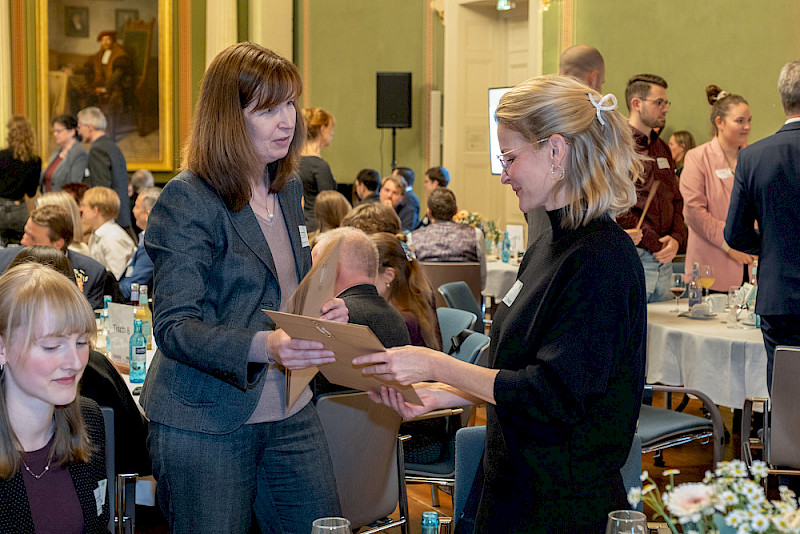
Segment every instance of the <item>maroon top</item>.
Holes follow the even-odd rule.
[[[43,176],[44,192],[51,192],[51,184],[52,176],[57,168],[63,160],[60,153],[51,163],[47,168]]]
[[[21,465],[21,469],[34,525],[36,532],[45,532],[53,534],[80,534],[84,528],[83,514],[76,490],[67,465],[59,467],[55,461],[50,462],[49,470],[45,471],[53,442],[53,437],[45,447],[39,450],[24,453],[23,459],[32,472],[38,475],[45,472],[38,480]]]
[[[683,200],[678,187],[674,162],[667,144],[653,131],[649,137],[636,129],[631,127],[637,153],[649,157],[643,162],[644,170],[641,177],[644,182],[637,182],[637,202],[629,211],[617,216],[617,222],[626,230],[636,227],[653,184],[658,180],[660,184],[646,214],[641,228],[643,236],[638,246],[654,253],[662,249],[665,244],[658,241],[662,236],[670,235],[680,243],[684,243],[686,230],[683,218]]]

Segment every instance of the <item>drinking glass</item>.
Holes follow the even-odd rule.
[[[350,523],[346,518],[338,517],[328,517],[324,518],[320,518],[313,521],[311,534],[351,534]]]
[[[737,294],[741,287],[734,285],[729,287],[728,294],[728,302],[727,306],[726,311],[729,311],[733,307]]]
[[[613,511],[608,514],[608,520],[605,534],[647,534],[647,529],[646,516],[642,512],[627,510],[621,510],[617,511]]]
[[[738,324],[739,319],[741,314],[747,310],[747,304],[740,305],[736,304],[732,304],[729,313],[728,320],[731,324],[726,328],[733,329],[742,329],[743,327]]]
[[[676,300],[676,308],[669,311],[674,312],[680,312],[679,307],[679,301],[680,297],[684,294],[686,290],[686,286],[683,273],[677,273],[672,275],[672,277],[670,289],[672,293]]]
[[[712,265],[702,265],[700,268],[700,277],[699,281],[701,286],[704,288],[704,293],[707,297],[709,289],[713,286],[715,280],[714,273],[714,269]]]

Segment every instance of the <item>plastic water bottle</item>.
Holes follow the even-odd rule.
[[[134,319],[134,332],[129,341],[129,362],[130,366],[129,377],[131,383],[143,383],[146,373],[146,347],[147,341],[145,337],[142,333],[142,321],[139,319]]]
[[[505,232],[502,244],[501,258],[503,262],[508,263],[510,259],[510,249],[511,247],[508,232]]]
[[[438,513],[434,511],[426,511],[422,513],[421,534],[439,534],[439,529],[440,525]]]
[[[690,308],[702,301],[702,294],[699,284],[698,286],[699,274],[699,265],[695,262],[692,269],[692,278],[688,290],[688,303]]]
[[[111,347],[111,343],[109,327],[109,304],[112,300],[112,297],[109,295],[104,295],[104,301],[103,320],[104,326],[103,326],[106,335],[105,340],[105,350],[108,357],[112,357]]]

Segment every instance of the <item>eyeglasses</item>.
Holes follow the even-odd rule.
[[[648,102],[653,102],[656,106],[660,108],[664,107],[668,107],[672,104],[669,100],[659,99],[654,100],[642,98],[640,98],[641,101]]]
[[[513,163],[516,158],[512,158],[509,160],[506,156],[513,153],[528,147],[533,146],[540,144],[549,140],[549,137],[543,139],[533,143],[512,149],[497,155],[497,157],[501,164],[502,168],[504,172],[508,173],[508,170]]]
[[[66,128],[53,128],[53,130],[52,130],[54,134],[59,134],[64,132],[65,130],[66,132]]]

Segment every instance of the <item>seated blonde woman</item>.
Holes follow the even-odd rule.
[[[83,242],[83,230],[80,211],[78,205],[73,196],[63,191],[46,193],[40,196],[36,200],[36,206],[39,207],[51,205],[60,206],[67,210],[69,215],[72,220],[74,233],[73,239],[68,248],[69,250],[88,256],[92,256],[87,243]]]

